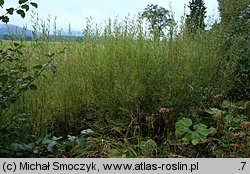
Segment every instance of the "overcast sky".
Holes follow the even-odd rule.
[[[32,0],[37,3],[39,7],[36,11],[41,19],[46,20],[50,14],[52,22],[56,15],[57,17],[57,28],[59,29],[63,28],[63,29],[67,30],[70,22],[72,30],[80,30],[84,29],[86,22],[86,17],[92,17],[94,23],[100,24],[109,18],[113,19],[118,16],[119,19],[123,19],[130,14],[131,18],[136,15],[140,12],[149,4],[157,4],[169,10],[169,3],[171,3],[172,9],[175,15],[176,20],[180,21],[180,16],[184,15],[184,4],[188,4],[189,0]],[[24,20],[19,16],[15,15],[11,17],[9,23],[21,26],[26,26],[31,29],[31,10],[27,15],[27,16]],[[217,0],[204,0],[205,4],[207,8],[207,16],[215,16],[215,18],[218,18]],[[4,8],[8,8],[10,6],[16,7],[18,4],[18,0],[5,0]],[[187,14],[189,9],[186,9]]]

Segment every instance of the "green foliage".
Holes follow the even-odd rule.
[[[29,0],[19,0],[19,2],[18,2],[20,6],[16,8],[11,7],[6,9],[6,13],[1,15],[0,16],[0,20],[4,23],[8,23],[9,21],[9,15],[13,15],[15,11],[19,15],[23,18],[25,18],[26,13],[25,12],[25,11],[28,12],[30,8],[30,5],[36,8],[38,7],[37,3],[33,2],[32,2]],[[5,0],[1,0],[0,3],[0,5],[3,9],[4,1]]]
[[[164,29],[166,29],[166,27],[170,26],[172,22],[174,19],[170,17],[170,12],[164,8],[157,5],[155,5],[151,4],[146,7],[141,15],[142,18],[146,18],[149,23],[150,23],[150,27],[151,33],[155,38],[159,38],[159,37],[164,35]]]
[[[210,131],[211,130],[207,129],[207,126],[203,124],[199,124],[193,125],[193,124],[191,119],[187,118],[182,118],[182,119],[175,123],[175,134],[177,138],[182,138],[184,144],[188,144],[191,143],[194,145],[196,145],[202,143],[206,140],[207,140],[207,136],[209,135]],[[191,128],[190,128],[192,125],[194,126]]]
[[[190,14],[186,16],[186,25],[189,32],[193,34],[197,33],[197,30],[204,30],[205,28],[205,21],[206,15],[205,17],[206,11],[206,9],[205,4],[203,0],[192,0],[189,4],[188,6],[190,10]]]
[[[56,65],[52,64],[51,63],[54,58],[48,54],[49,60],[45,65],[39,64],[32,67],[34,68],[29,68],[28,66],[24,65],[22,48],[25,47],[21,44],[17,43],[12,43],[10,48],[4,49],[5,46],[2,42],[1,44],[2,47],[0,53],[1,55],[0,68],[0,116],[4,108],[5,109],[7,108],[13,103],[14,103],[21,94],[29,89],[32,90],[36,90],[37,86],[33,83],[49,65],[52,67],[51,69],[54,74],[56,71]]]
[[[213,115],[221,115],[225,113],[225,111],[220,110],[216,108],[209,108],[206,112]]]
[[[68,139],[64,140],[62,136],[58,137],[52,136],[49,134],[44,137],[40,137],[40,138],[33,134],[31,134],[26,130],[30,130],[31,126],[26,114],[20,114],[20,116],[16,118],[4,126],[0,127],[1,138],[0,141],[0,157],[47,157],[50,155],[54,157],[61,156],[66,156],[70,157],[72,152],[73,148],[79,147],[79,149],[84,149],[87,144],[86,140],[81,136],[72,136],[68,135]]]
[[[249,106],[243,102],[238,103],[234,103],[227,101],[223,101],[223,109],[211,108],[205,111],[210,114],[213,119],[215,123],[215,130],[213,134],[213,138],[209,140],[212,144],[213,153],[214,153],[216,157],[237,157],[240,153],[245,157],[249,157],[250,133],[249,135],[250,126],[249,117],[247,117],[247,110]]]
[[[235,81],[229,94],[230,97],[235,100],[248,100],[250,97],[250,81],[249,83],[250,75],[250,61],[249,57],[250,53],[249,44],[249,35],[250,29],[249,31],[250,26],[249,19],[249,0],[238,0],[234,1],[230,0],[219,0],[219,7],[221,18],[221,23],[222,35],[221,42],[222,40],[221,49],[221,53],[224,58],[228,60],[233,60],[238,63],[237,69],[235,71],[235,78],[234,76]]]

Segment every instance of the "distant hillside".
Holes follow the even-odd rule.
[[[9,24],[8,25],[4,24],[0,24],[0,35],[11,34],[13,34],[22,35],[24,31],[24,29],[18,26]],[[26,36],[32,36],[32,31],[27,29],[26,32]]]
[[[10,36],[16,36],[17,38],[21,36],[26,36],[26,38],[30,38],[31,39],[33,37],[32,30],[22,28],[18,26],[10,24],[6,25],[7,24],[0,24],[0,39],[2,39],[6,40],[10,39]]]
[[[0,40],[7,40],[11,39],[10,36],[16,36],[14,37],[18,38],[25,35],[26,36],[26,40],[30,40],[34,37],[33,36],[32,30],[26,29],[23,28],[15,25],[9,24],[8,25],[4,24],[0,24]],[[70,32],[72,33],[72,37],[76,37],[77,38],[82,36],[82,32],[73,30]],[[60,35],[64,38],[68,38],[64,41],[69,41],[69,37],[67,32],[63,31],[57,33]],[[38,33],[38,37],[39,36],[42,34]],[[55,38],[51,36],[50,38]],[[58,39],[59,38],[55,39],[58,40]],[[57,36],[59,37],[61,36]]]

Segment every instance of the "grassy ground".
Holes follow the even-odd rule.
[[[46,54],[66,50],[52,62],[57,66],[57,73],[52,73],[48,70],[35,82],[39,90],[26,92],[13,106],[3,113],[2,124],[16,119],[18,113],[27,113],[26,122],[30,123],[28,133],[40,138],[49,134],[64,137],[58,141],[65,141],[67,135],[83,137],[87,144],[82,150],[76,143],[70,151],[53,154],[46,153],[39,156],[76,157],[238,157],[249,157],[249,129],[240,127],[241,122],[249,121],[249,107],[246,102],[238,103],[231,103],[224,107],[225,95],[231,85],[231,75],[234,70],[235,64],[233,60],[223,60],[220,54],[220,40],[218,31],[201,32],[194,39],[184,33],[176,35],[172,41],[167,37],[160,40],[150,39],[139,22],[127,21],[122,24],[110,23],[106,25],[104,29],[92,28],[88,26],[85,31],[85,39],[81,41],[63,42],[50,42],[45,38],[38,41],[24,43],[23,54],[22,58],[25,64],[32,66],[36,64],[46,62]],[[203,123],[217,131],[208,136],[203,142],[196,145],[186,144],[175,136],[175,123],[183,117],[191,118],[194,124]],[[223,111],[219,120],[206,111],[210,108],[217,108]],[[81,131],[91,129],[94,133],[81,135]],[[244,136],[231,137],[231,134],[245,132]]]

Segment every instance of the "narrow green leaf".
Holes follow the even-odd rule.
[[[24,81],[29,81],[33,79],[34,77],[30,75],[28,76],[23,78]]]
[[[14,10],[14,8],[9,8],[5,10],[7,11],[7,13],[11,15],[13,14]]]
[[[43,67],[43,65],[39,64],[36,65],[32,67],[35,69],[42,69]]]
[[[33,2],[30,3],[33,7],[38,8],[38,4]]]
[[[51,58],[56,54],[54,53],[50,53],[46,54],[47,57]]]
[[[25,12],[24,11],[19,9],[19,10],[16,11],[18,15],[19,14],[22,18],[25,18]]]
[[[20,46],[20,44],[15,42],[14,45],[16,47]]]
[[[19,0],[19,4],[23,4],[27,2],[29,0]]]
[[[54,64],[50,64],[51,71],[54,73],[58,72],[57,71],[57,66]]]
[[[0,0],[0,6],[4,5],[4,0]]]
[[[37,86],[33,84],[32,84],[29,86],[30,90],[37,90]]]
[[[29,7],[26,3],[25,5],[22,5],[21,8],[26,10],[26,13],[29,9]]]
[[[2,22],[7,23],[9,22],[9,17],[5,16],[4,16],[1,18]]]

